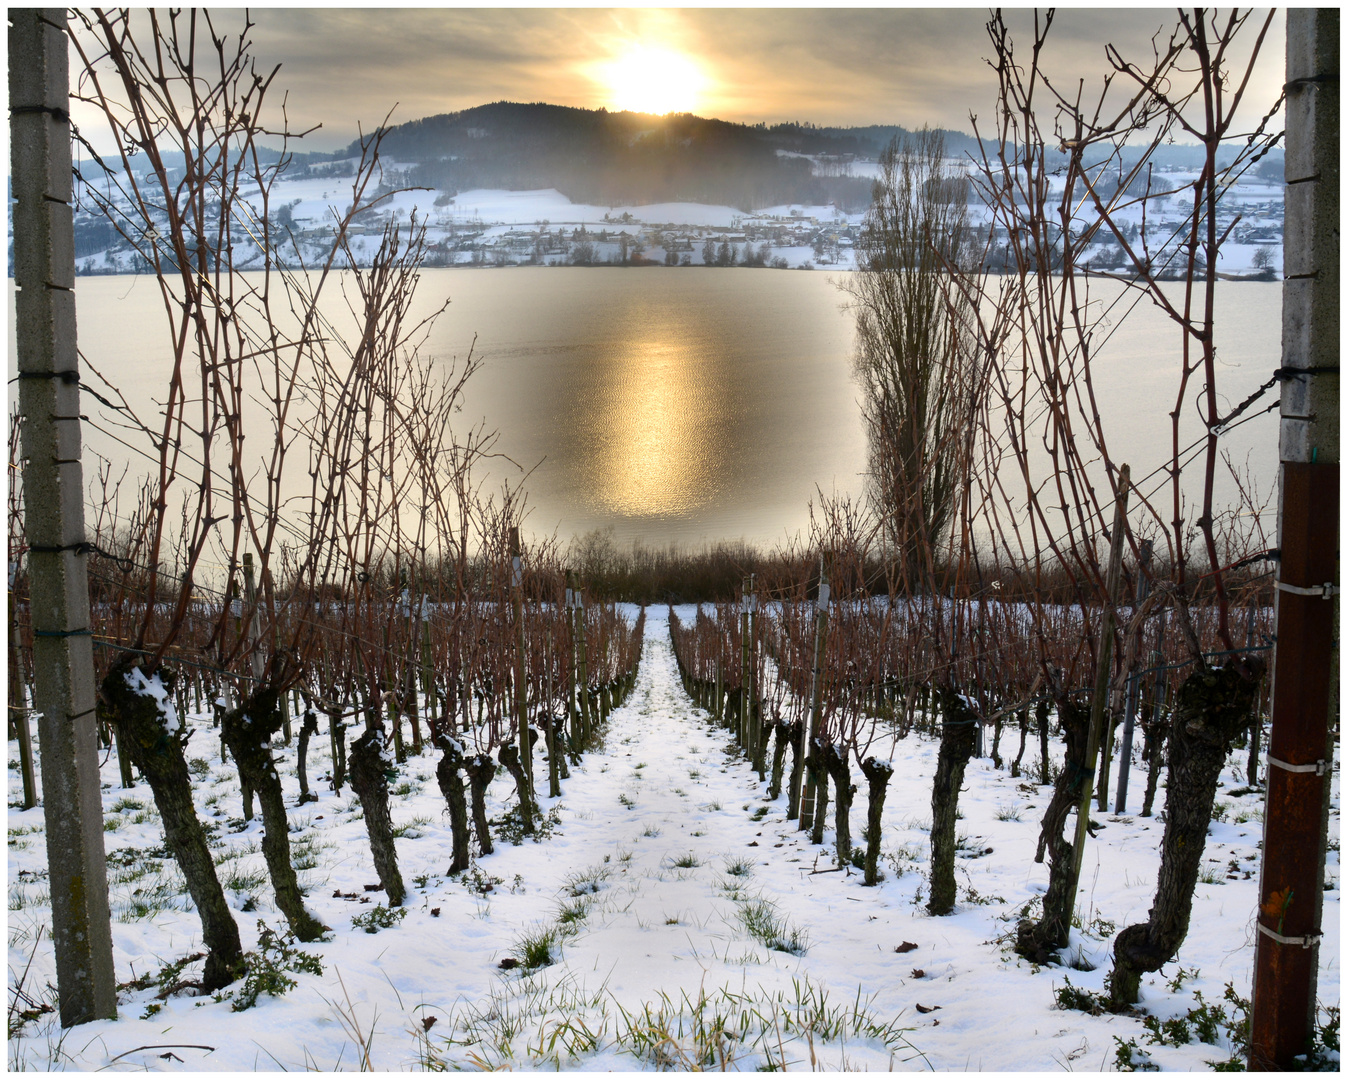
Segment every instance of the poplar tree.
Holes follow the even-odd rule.
[[[881,156],[881,173],[856,247],[858,272],[841,285],[856,316],[857,338],[854,367],[862,388],[862,409],[868,432],[870,496],[898,558],[901,581],[911,591],[932,581],[934,549],[949,530],[957,494],[968,470],[964,448],[972,397],[968,390],[973,364],[963,312],[952,308],[943,281],[957,268],[967,229],[967,180],[946,163],[943,136],[937,131],[927,130],[892,141]]]

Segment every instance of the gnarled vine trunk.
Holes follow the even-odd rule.
[[[346,751],[345,726],[340,708],[326,710],[329,721],[329,731],[331,747],[331,783],[334,793],[339,794],[346,778]]]
[[[385,758],[385,731],[377,726],[365,731],[352,745],[350,751],[350,785],[361,801],[364,819],[370,841],[373,860],[380,882],[392,906],[400,906],[405,898],[406,889],[398,867],[388,799],[388,778],[393,764]]]
[[[498,761],[510,773],[516,784],[518,795],[523,835],[533,835],[535,830],[534,819],[537,809],[530,794],[528,779],[518,747],[512,744],[504,744],[498,751]],[[531,741],[536,737],[536,733],[527,728]]]
[[[768,740],[773,726],[763,720],[761,702],[751,697],[746,721],[750,734],[750,743],[752,750],[752,767],[757,772],[760,782],[767,780],[767,771],[766,756]]]
[[[317,715],[307,701],[297,743],[297,771],[300,787],[299,806],[311,801],[317,801],[318,796],[309,790],[307,771],[307,752],[311,737],[318,732]]]
[[[1044,895],[1042,916],[1036,924],[1026,920],[1018,926],[1016,951],[1034,963],[1049,963],[1068,942],[1072,909],[1075,899],[1071,894],[1071,870],[1075,844],[1064,836],[1065,825],[1072,812],[1080,803],[1083,783],[1091,782],[1084,772],[1089,729],[1090,710],[1088,704],[1062,700],[1058,709],[1065,742],[1063,767],[1054,784],[1054,790],[1044,814],[1035,861],[1043,863],[1046,852],[1049,858],[1049,883]]]
[[[270,741],[283,724],[279,703],[280,689],[264,685],[225,714],[221,721],[222,734],[244,780],[255,791],[261,810],[264,828],[262,846],[277,903],[297,939],[307,942],[317,940],[327,928],[305,909],[290,854],[288,823],[280,780],[271,754]]]
[[[804,762],[813,781],[813,802],[810,813],[811,842],[820,846],[824,840],[828,800],[828,785],[829,775],[825,760],[824,742],[816,737]]]
[[[481,753],[468,759],[466,766],[469,783],[474,829],[478,837],[480,853],[485,856],[493,853],[494,849],[491,838],[485,803],[485,795],[488,787],[496,772],[497,764],[489,754]]]
[[[803,739],[803,724],[800,720],[790,723],[788,737],[792,752],[792,761],[788,785],[788,819],[798,819],[800,812],[801,791],[803,786],[804,760],[801,750]]]
[[[1250,724],[1265,663],[1258,657],[1245,656],[1243,668],[1235,663],[1219,668],[1200,667],[1186,678],[1177,693],[1170,733],[1165,830],[1155,899],[1146,923],[1127,926],[1114,941],[1114,966],[1108,981],[1112,1007],[1120,1009],[1137,1002],[1141,975],[1156,971],[1173,958],[1186,936],[1219,775],[1234,738]]]
[[[244,961],[238,929],[216,874],[214,863],[192,801],[191,781],[184,754],[187,730],[181,722],[171,731],[157,698],[135,691],[127,678],[140,669],[134,658],[115,665],[102,680],[97,705],[100,720],[114,725],[120,744],[150,786],[164,828],[167,845],[183,873],[185,882],[202,922],[204,943],[208,951],[202,979],[204,991],[212,992],[226,986],[243,973]],[[160,681],[171,690],[176,673],[159,669]]]
[[[1019,732],[1019,745],[1017,754],[1011,766],[1010,772],[1011,778],[1018,778],[1021,774],[1020,766],[1026,748],[1028,729],[1028,708],[1021,708],[1017,713]]]
[[[956,895],[954,864],[959,791],[967,764],[976,746],[978,716],[959,694],[949,687],[939,687],[936,694],[942,717],[941,741],[933,783],[932,804],[930,895],[926,909],[933,915],[945,915],[953,911]]]
[[[1155,716],[1144,728],[1144,743],[1143,758],[1149,764],[1143,802],[1140,817],[1151,817],[1161,768],[1164,763],[1165,750],[1168,728],[1159,716]]]
[[[823,747],[823,764],[833,780],[835,793],[835,823],[837,859],[840,866],[848,864],[851,858],[850,813],[854,789],[851,783],[850,773],[846,754],[840,754],[835,744],[829,743]]]
[[[881,848],[881,822],[884,802],[893,770],[889,762],[872,757],[862,762],[860,767],[868,783],[868,801],[867,846],[865,858],[865,873],[864,884],[871,887],[879,881],[878,860]]]
[[[432,742],[443,751],[436,770],[438,784],[446,800],[450,814],[453,849],[453,858],[447,874],[456,874],[468,869],[470,862],[470,836],[468,818],[468,809],[461,772],[464,768],[465,761],[461,745],[451,736],[446,735],[433,727]]]
[[[767,793],[769,798],[775,800],[781,793],[785,758],[785,754],[791,738],[791,726],[779,717],[775,721],[772,729],[775,734],[771,779]]]
[[[549,708],[544,714],[542,720],[544,726],[549,778],[549,797],[556,798],[561,796],[559,760],[560,761],[559,742],[556,719]]]

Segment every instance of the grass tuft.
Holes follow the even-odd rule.
[[[587,918],[594,902],[592,898],[587,896],[579,896],[562,903],[559,909],[556,921],[559,929],[562,933],[569,934],[576,933]]]
[[[521,966],[527,970],[533,970],[552,965],[560,956],[560,935],[556,927],[544,927],[535,932],[522,935],[517,941],[513,950]]]
[[[772,902],[762,898],[758,898],[741,903],[736,914],[748,934],[771,950],[801,956],[808,950],[808,935],[800,928],[793,925],[784,917],[780,915]]]
[[[598,893],[612,873],[611,868],[602,864],[569,875],[564,885],[565,889],[570,896],[581,897]]]

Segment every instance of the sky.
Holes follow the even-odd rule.
[[[283,65],[276,86],[285,89],[292,130],[324,125],[301,146],[328,151],[353,139],[358,121],[368,131],[392,109],[395,123],[504,100],[657,112],[684,111],[745,123],[807,121],[820,125],[923,124],[971,132],[971,111],[990,124],[995,92],[984,8],[691,8],[687,9],[254,7],[254,48],[262,66]],[[1173,9],[1058,9],[1045,59],[1064,88],[1083,78],[1088,92],[1097,92],[1106,69],[1104,44],[1115,42],[1129,58],[1150,59],[1152,35],[1174,23]],[[1253,102],[1272,103],[1283,80],[1283,18],[1274,19],[1249,96]],[[1034,14],[1023,8],[1007,16],[1017,38],[1028,41]]]

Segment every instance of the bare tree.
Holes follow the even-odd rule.
[[[1017,53],[1000,14],[988,23],[1000,89],[995,146],[979,163],[977,185],[1006,244],[1010,274],[957,282],[979,298],[978,340],[992,363],[997,424],[986,433],[1019,482],[990,471],[980,483],[996,556],[1040,602],[1031,605],[1040,661],[1069,733],[1069,759],[1058,788],[1087,784],[1095,761],[1072,757],[1084,673],[1112,648],[1111,700],[1120,700],[1126,665],[1135,657],[1143,620],[1170,603],[1192,671],[1178,692],[1172,733],[1170,803],[1158,898],[1149,924],[1124,930],[1116,944],[1115,1003],[1135,1001],[1137,973],[1165,961],[1182,942],[1215,781],[1231,736],[1247,723],[1263,664],[1236,648],[1229,624],[1226,578],[1248,548],[1248,533],[1226,531],[1213,497],[1221,434],[1248,413],[1258,394],[1223,414],[1219,404],[1214,305],[1219,248],[1231,230],[1217,232],[1218,200],[1227,185],[1256,162],[1278,137],[1266,132],[1268,118],[1238,138],[1231,125],[1269,22],[1258,28],[1248,60],[1231,71],[1234,44],[1250,14],[1180,13],[1175,31],[1158,37],[1153,61],[1138,67],[1108,47],[1109,74],[1097,100],[1057,89],[1040,64],[1053,13],[1037,16],[1028,59]],[[1105,587],[1101,555],[1109,527],[1107,511],[1121,491],[1120,463],[1112,457],[1094,378],[1094,360],[1109,336],[1102,315],[1115,324],[1144,298],[1169,316],[1178,332],[1170,460],[1130,486],[1136,511],[1124,528],[1133,566],[1158,578],[1155,601],[1117,623],[1129,647],[1116,648],[1103,628],[1115,599]],[[1072,792],[1058,790],[1045,821],[1044,843],[1052,860],[1044,917],[1036,927],[1022,927],[1021,946],[1032,955],[1065,944],[1074,890],[1059,887],[1075,853],[1059,833]],[[1171,190],[1150,170],[1151,153],[1179,131],[1200,140],[1206,161],[1198,179]],[[1096,292],[1087,249],[1107,235],[1124,250],[1129,271],[1121,285]],[[1066,652],[1047,599],[1054,578],[1075,606],[1076,648]],[[1181,228],[1160,232],[1147,218],[1157,201],[1184,197],[1190,209]],[[1168,550],[1149,570],[1141,567],[1139,540],[1149,532]],[[1196,457],[1201,461],[1202,496],[1196,517],[1184,507]],[[1197,403],[1203,418],[1203,436],[1186,445],[1180,424]],[[1218,152],[1228,141],[1236,151],[1229,165],[1218,166]],[[1192,559],[1206,555],[1207,572],[1195,579]],[[1213,650],[1231,658],[1218,668],[1207,663]],[[1211,620],[1197,618],[1200,604],[1210,608]],[[1156,496],[1168,488],[1168,509]]]
[[[881,172],[857,247],[858,271],[842,284],[857,320],[855,369],[863,390],[862,406],[869,437],[869,482],[872,501],[898,557],[902,581],[910,590],[933,583],[933,552],[947,535],[968,464],[964,451],[970,420],[972,368],[967,318],[957,292],[942,287],[941,280],[958,267],[967,236],[967,179],[946,161],[942,134],[927,130],[891,143],[881,155]]]
[[[322,534],[311,515],[308,531],[285,514],[288,452],[301,428],[304,388],[325,374],[314,362],[323,333],[320,300],[353,217],[376,202],[377,139],[367,140],[347,211],[335,221],[335,239],[325,263],[312,273],[288,272],[270,210],[271,190],[290,160],[283,105],[278,128],[268,126],[275,69],[260,71],[250,49],[251,22],[243,16],[237,34],[226,33],[204,12],[77,11],[72,39],[83,66],[76,97],[97,109],[117,148],[117,161],[86,177],[81,193],[107,217],[158,283],[172,346],[171,368],[157,418],[144,422],[120,399],[117,409],[153,464],[136,514],[125,526],[119,590],[128,625],[118,645],[124,650],[101,681],[100,707],[153,789],[170,843],[201,914],[208,948],[206,986],[230,982],[241,966],[238,934],[219,886],[192,803],[183,749],[187,725],[172,723],[154,687],[171,687],[175,675],[163,662],[184,645],[228,673],[237,700],[222,726],[245,783],[262,797],[267,861],[280,904],[293,930],[308,941],[323,929],[300,902],[268,736],[281,726],[280,696],[298,677],[314,623],[291,619],[286,639],[275,632],[287,601],[274,574],[289,550],[310,548]],[[256,554],[259,589],[238,604],[217,603],[209,620],[196,619],[194,596],[233,584],[245,549]],[[283,142],[279,160],[261,152],[264,135]],[[224,582],[201,572],[212,560],[230,568]]]

